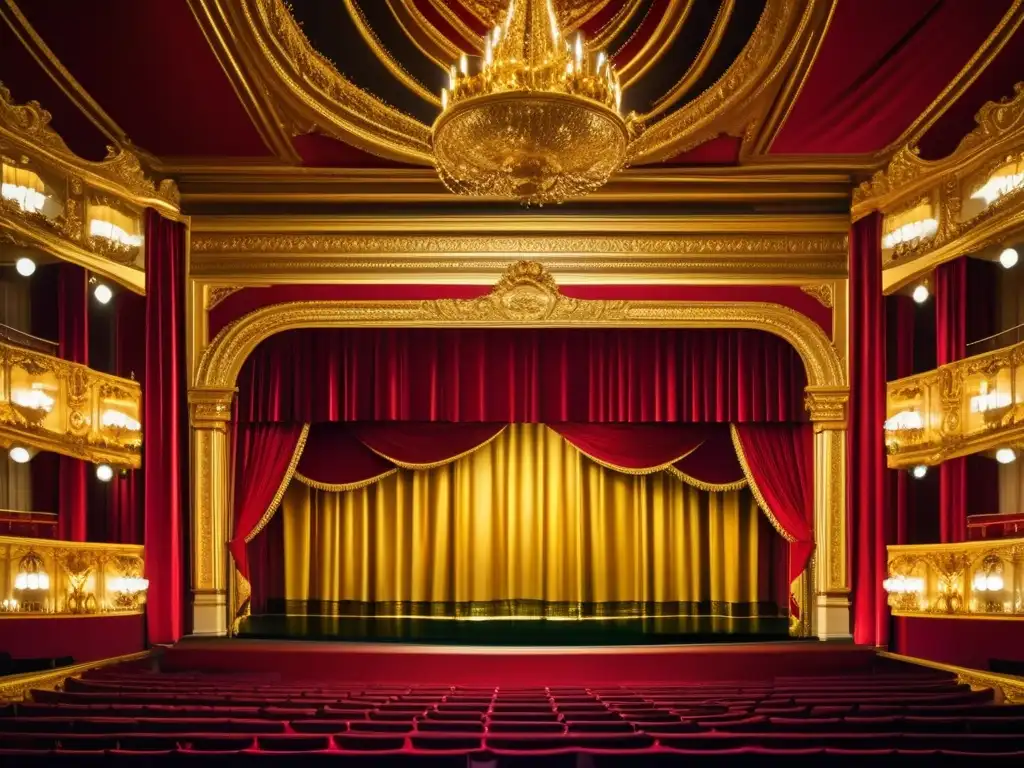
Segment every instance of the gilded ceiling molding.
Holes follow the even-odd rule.
[[[266,147],[286,164],[300,164],[301,158],[291,142],[292,135],[284,120],[279,114],[270,93],[257,82],[253,81],[252,74],[255,70],[249,52],[237,44],[233,31],[233,24],[237,24],[237,17],[231,7],[227,7],[213,0],[188,0],[189,5],[207,41],[221,65],[242,105]]]
[[[439,96],[431,91],[405,70],[402,66],[380,42],[373,30],[367,22],[361,10],[353,0],[343,0],[346,9],[363,40],[377,58],[399,82],[416,95],[440,109],[441,104]]]
[[[726,127],[735,129],[739,115],[744,125],[751,115],[743,111],[745,106],[753,104],[770,88],[789,63],[802,38],[805,30],[827,0],[810,0],[803,4],[782,0],[768,0],[753,34],[738,57],[720,79],[697,98],[647,128],[630,146],[632,164],[660,162],[683,152],[724,131]]]
[[[698,302],[583,300],[563,296],[545,266],[537,262],[521,261],[511,264],[489,295],[476,299],[449,299],[418,301],[320,301],[284,303],[256,310],[223,329],[204,351],[197,370],[194,389],[224,391],[234,386],[244,361],[261,341],[283,331],[309,327],[484,327],[507,328],[611,327],[748,328],[769,331],[791,344],[800,355],[807,370],[808,385],[814,387],[843,387],[846,382],[843,362],[820,327],[804,315],[778,304],[750,302]]]
[[[299,127],[312,125],[358,148],[392,160],[420,165],[431,165],[430,128],[351,83],[326,59],[314,49],[289,11],[284,0],[238,0],[244,21],[238,24],[235,31],[242,44],[253,47],[255,61],[264,71],[264,84],[285,97],[291,108],[303,116],[295,121]],[[216,3],[222,10],[231,5],[231,0],[206,0]]]
[[[617,71],[624,89],[640,78],[659,62],[669,49],[688,18],[693,6],[693,0],[669,0],[668,5],[654,30],[644,42],[640,50],[628,61],[623,62]]]
[[[750,140],[745,140],[741,155],[763,155],[768,153],[775,139],[797,101],[814,64],[833,17],[838,0],[829,0],[820,6],[820,17],[806,28],[805,38],[801,45],[800,53],[763,120],[757,121],[751,131]]]
[[[467,42],[473,44],[478,52],[483,49],[483,36],[474,31],[456,12],[449,7],[449,0],[428,0],[435,10],[452,28],[459,36]],[[489,30],[494,25],[488,25]]]
[[[643,4],[642,0],[624,0],[618,11],[588,42],[594,49],[599,50],[606,48],[615,40],[631,21]],[[615,52],[609,51],[610,57]]]
[[[179,197],[174,180],[164,179],[157,184],[145,175],[138,156],[128,150],[109,147],[107,157],[99,162],[84,160],[73,153],[63,140],[50,126],[51,115],[36,102],[20,105],[14,104],[9,90],[0,82],[0,148],[12,153],[19,152],[66,174],[80,178],[86,185],[111,194],[141,207],[153,207],[168,215],[177,216]]]
[[[447,72],[452,62],[456,61],[459,56],[458,48],[446,39],[438,40],[424,29],[413,17],[405,0],[386,0],[389,9],[395,20],[409,39],[426,57],[434,62],[440,69]]]
[[[677,83],[665,94],[657,99],[652,109],[640,116],[641,120],[647,122],[675,106],[678,102],[703,75],[717,51],[728,25],[735,7],[735,0],[723,0],[709,33],[702,44],[693,62]]]
[[[1007,44],[1024,20],[1024,0],[1013,0],[1012,4],[998,24],[964,66],[936,98],[931,103],[902,133],[896,140],[878,154],[884,157],[890,156],[894,151],[907,145],[915,145],[918,141],[942,116],[975,81]]]
[[[4,0],[6,5],[0,4],[0,14],[25,48],[86,118],[96,126],[98,130],[117,146],[130,146],[130,142],[122,128],[113,120],[72,75],[38,34],[21,11],[16,0]]]

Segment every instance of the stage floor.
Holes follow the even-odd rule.
[[[267,673],[281,679],[362,682],[377,684],[433,684],[479,686],[538,686],[620,684],[663,681],[700,683],[707,682],[771,679],[782,676],[814,676],[868,673],[897,663],[878,657],[874,648],[813,641],[782,641],[754,643],[581,647],[537,647],[432,645],[189,638],[164,651],[159,664],[165,672]]]
[[[529,646],[533,647],[612,646],[637,646],[780,641],[790,641],[787,618],[676,617],[569,620],[534,619],[492,619],[480,620],[429,618],[394,618],[263,615],[249,617],[240,624],[239,637],[248,639],[365,642],[461,646]]]

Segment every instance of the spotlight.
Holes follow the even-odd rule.
[[[114,475],[114,471],[110,465],[104,463],[96,466],[96,476],[102,483],[110,482]]]
[[[1011,247],[1007,247],[1000,253],[999,260],[1000,264],[1006,269],[1009,269],[1013,267],[1017,264],[1019,256],[1017,250]]]
[[[31,452],[26,448],[22,446],[12,446],[9,451],[9,458],[16,463],[21,464],[26,464],[31,460],[32,456]]]
[[[94,296],[100,303],[105,305],[109,303],[113,296],[112,290],[106,285],[102,283],[98,283],[94,290]]]
[[[999,448],[996,453],[996,460],[1001,464],[1009,464],[1015,461],[1016,457],[1016,454],[1014,450],[1010,448]]]
[[[926,285],[920,283],[914,290],[912,296],[913,300],[918,304],[922,304],[928,300],[930,293]]]
[[[28,277],[34,273],[36,269],[36,263],[30,258],[26,257],[22,257],[16,260],[15,266],[16,270],[21,276]]]
[[[923,479],[927,474],[929,468],[925,465],[918,465],[912,468],[912,474],[915,479]]]

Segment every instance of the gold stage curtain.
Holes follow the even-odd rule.
[[[427,470],[400,470],[370,486],[345,492],[323,491],[293,482],[284,496],[285,604],[289,613],[334,615],[490,617],[778,616],[775,604],[759,598],[758,537],[766,535],[756,503],[747,489],[716,493],[697,490],[666,472],[642,475],[618,472],[591,461],[551,429],[535,424],[513,424],[489,444],[447,465]]]

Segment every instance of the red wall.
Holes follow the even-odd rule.
[[[1021,621],[1007,620],[932,618],[918,618],[896,617],[893,650],[899,653],[938,662],[983,670],[988,670],[990,658],[1024,662],[1024,625]]]
[[[14,658],[51,658],[72,656],[77,664],[138,652],[145,649],[145,624],[143,615],[121,616],[90,616],[59,618],[0,618],[0,650],[8,653]]]

